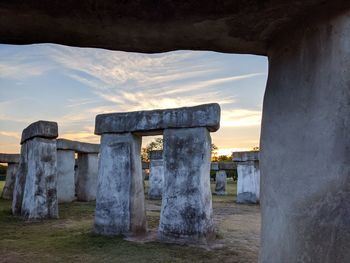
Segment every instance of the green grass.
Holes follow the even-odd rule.
[[[25,223],[19,218],[12,216],[10,209],[12,202],[0,199],[0,262],[121,262],[229,262],[233,255],[231,251],[223,249],[218,249],[214,251],[209,251],[199,248],[158,243],[159,242],[139,243],[126,241],[120,237],[108,237],[98,236],[92,233],[95,204],[94,202],[85,203],[77,202],[69,204],[60,204],[59,209],[60,219],[56,220],[52,220],[36,223]],[[229,195],[222,197],[213,195],[213,202],[231,202],[234,197],[235,185],[229,181],[228,188]],[[147,214],[149,227],[153,228],[158,225],[159,219],[159,212],[149,211]],[[0,182],[0,192],[4,183]]]
[[[3,190],[4,184],[5,186],[5,181],[0,181],[0,197],[1,195]]]

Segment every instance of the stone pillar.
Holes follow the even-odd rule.
[[[58,149],[57,152],[57,190],[58,202],[61,203],[67,202],[71,202],[75,200],[75,173],[74,169],[75,165],[75,152],[72,150],[62,150]]]
[[[19,166],[16,177],[14,196],[12,204],[13,215],[21,215],[27,220],[38,220],[48,218],[58,218],[57,185],[57,156],[56,139],[58,135],[57,122],[39,121],[33,123],[23,130],[21,141],[22,146]]]
[[[216,172],[216,181],[215,194],[218,195],[227,195],[226,189],[227,181],[227,176],[225,171],[224,170],[220,170]]]
[[[164,166],[164,186],[159,229],[159,238],[163,241],[170,242],[201,243],[213,237],[213,220],[212,201],[210,185],[210,179],[208,175],[210,171],[211,143],[211,138],[207,128],[183,128],[181,129],[164,129],[164,144],[163,148]]]
[[[98,182],[95,217],[95,233],[106,235],[131,234],[146,233],[146,213],[144,201],[144,192],[142,180],[142,172],[140,152],[141,152],[141,137],[128,133],[121,134],[103,134],[101,138],[100,159],[99,163]]]
[[[344,11],[342,15],[333,18],[325,16],[320,18],[320,22],[314,24],[306,23],[295,32],[289,31],[285,38],[275,39],[269,53],[269,76],[264,100],[262,124],[260,165],[261,169],[261,188],[262,228],[260,262],[314,262],[333,263],[350,262],[350,156],[349,152],[350,144],[350,11]]]
[[[259,164],[258,160],[249,160],[237,163],[237,173],[238,177],[237,182],[237,203],[255,204],[259,203],[260,197],[260,173]]]
[[[8,165],[6,173],[6,179],[4,187],[2,192],[2,196],[1,196],[3,199],[10,200],[13,198],[13,194],[16,176],[16,174],[18,167],[18,163],[8,163]]]
[[[150,154],[150,165],[149,184],[149,188],[148,195],[149,199],[161,199],[162,197],[163,186],[164,174],[163,153],[162,149],[159,151],[151,151]]]
[[[82,201],[91,201],[96,199],[97,184],[98,168],[98,153],[78,153],[78,162],[77,185],[77,200]]]

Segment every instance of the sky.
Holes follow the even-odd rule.
[[[101,137],[94,135],[94,121],[97,114],[105,113],[183,107],[215,102],[221,105],[221,129],[215,133],[211,133],[213,143],[219,147],[218,155],[228,155],[233,151],[248,150],[259,145],[262,104],[268,71],[267,58],[260,56],[228,54],[204,51],[179,51],[155,54],[144,54],[86,48],[80,48],[49,44],[19,46],[11,45],[0,45],[0,152],[13,153],[19,152],[20,147],[19,143],[22,130],[31,123],[38,120],[58,121],[59,137],[93,143],[98,143]],[[142,145],[148,144],[153,137],[145,137]]]

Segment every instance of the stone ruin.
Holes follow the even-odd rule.
[[[99,168],[94,229],[96,233],[106,235],[116,235],[121,234],[128,235],[146,233],[147,227],[140,154],[141,150],[141,136],[163,134],[164,185],[158,236],[160,240],[174,242],[204,242],[213,236],[213,215],[209,173],[210,167],[211,141],[210,132],[214,132],[219,129],[220,117],[220,108],[218,104],[208,104],[194,107],[160,110],[119,113],[103,114],[96,116],[95,134],[101,135],[100,164]]]
[[[161,150],[150,151],[150,168],[149,181],[148,198],[151,199],[161,199],[162,197],[164,178],[164,168],[163,155],[163,151]]]
[[[17,170],[20,157],[20,155],[18,154],[10,154],[0,153],[0,163],[7,163],[8,165],[6,173],[6,179],[4,187],[2,193],[1,198],[8,200],[11,200],[13,195],[13,191],[15,183],[16,175]]]
[[[57,122],[39,121],[29,125],[22,133],[21,142],[21,154],[17,171],[13,195],[12,208],[13,215],[20,215],[27,220],[38,220],[48,218],[58,218],[58,212],[57,191],[56,187],[57,183],[57,163],[56,140],[58,133]]]
[[[233,152],[233,159],[237,164],[237,173],[238,177],[237,182],[237,202],[240,203],[254,204],[259,203],[260,199],[260,179],[259,156],[259,151],[248,151],[246,152]]]
[[[57,139],[57,168],[58,170],[57,187],[58,202],[62,203],[67,202],[71,202],[77,199],[79,201],[91,201],[96,199],[98,164],[99,144],[86,143],[64,139]],[[78,153],[77,163],[76,165],[75,154]],[[74,168],[77,165],[77,170]]]

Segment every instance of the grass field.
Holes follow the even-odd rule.
[[[213,196],[213,203],[216,220],[218,241],[221,245],[213,250],[187,246],[164,244],[155,241],[143,243],[126,241],[121,237],[106,237],[98,236],[92,233],[93,218],[95,203],[91,202],[87,203],[79,202],[68,204],[59,204],[60,220],[50,220],[38,223],[25,223],[19,218],[13,217],[10,212],[11,202],[0,199],[0,262],[134,262],[256,262],[259,238],[259,206],[239,206],[234,203],[236,186],[231,180],[228,185],[229,196]],[[159,222],[160,201],[148,201],[147,205],[159,208],[147,211],[148,227],[155,232]],[[0,182],[0,190],[3,186],[3,182]]]

